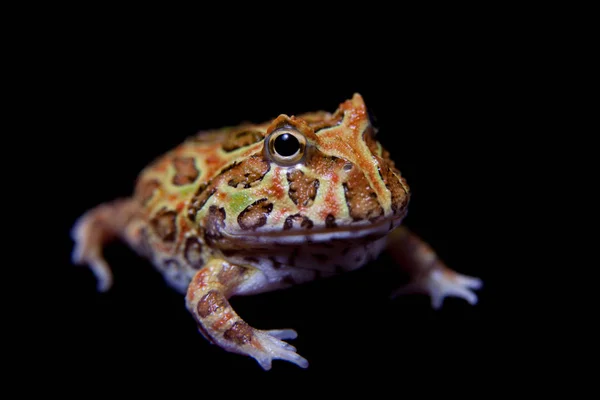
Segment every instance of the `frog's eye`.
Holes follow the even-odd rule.
[[[277,129],[270,134],[267,139],[267,148],[269,157],[278,164],[286,166],[296,164],[302,160],[304,156],[306,145],[306,139],[300,132],[288,127],[286,127]]]

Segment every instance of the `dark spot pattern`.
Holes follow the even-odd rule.
[[[346,201],[351,216],[355,221],[366,220],[364,219],[374,220],[383,215],[384,211],[378,200],[377,195],[370,186],[365,174],[354,168],[348,175],[348,180],[343,184]]]
[[[220,292],[213,290],[204,295],[200,300],[197,305],[197,311],[201,318],[205,318],[210,315],[226,307],[228,303],[224,296]]]
[[[231,328],[224,332],[224,338],[227,340],[232,341],[238,345],[243,345],[248,343],[252,340],[253,334],[253,328],[249,326],[246,322],[240,320],[240,321],[235,322]]]
[[[318,179],[313,179],[309,178],[300,170],[297,169],[287,173],[287,179],[289,183],[289,187],[288,194],[290,198],[296,205],[306,207],[312,205],[317,194],[320,183]]]
[[[211,245],[223,238],[221,231],[225,228],[225,223],[226,213],[224,208],[219,208],[215,205],[211,205],[205,221],[205,229],[204,233],[205,241],[207,244]]]
[[[240,249],[222,249],[222,254],[226,257],[232,257],[242,252],[241,251]]]
[[[146,205],[151,198],[152,198],[154,194],[156,189],[160,188],[160,182],[156,179],[141,181],[136,187],[135,193],[137,198],[139,198],[142,205]]]
[[[217,277],[220,283],[227,287],[231,286],[238,282],[244,275],[246,271],[246,268],[234,265],[228,263],[224,263],[221,269],[217,275]]]
[[[337,227],[337,223],[335,222],[335,218],[332,214],[328,214],[325,220],[325,224],[326,228],[335,228]]]
[[[172,183],[177,186],[187,185],[193,183],[197,179],[199,175],[199,171],[196,166],[195,162],[195,158],[191,157],[175,157],[173,160],[173,165],[175,169],[176,173],[173,178]]]
[[[215,193],[216,189],[215,187],[209,187],[205,184],[201,184],[192,198],[190,202],[190,206],[188,208],[188,218],[194,222],[197,212],[201,210],[211,196]]]
[[[151,219],[150,224],[159,238],[166,242],[174,242],[176,237],[177,231],[176,224],[176,220],[177,212],[163,208]]]
[[[285,221],[284,220],[283,230],[288,230],[293,228],[295,223],[300,225],[300,227],[307,230],[313,228],[314,224],[309,218],[300,214],[294,214],[296,215],[291,215],[287,217]]]
[[[223,144],[223,150],[226,152],[230,152],[238,149],[244,147],[251,145],[260,141],[264,138],[264,134],[262,131],[253,129],[248,129],[240,131],[231,132]]]
[[[188,264],[194,269],[200,269],[204,265],[204,261],[202,255],[202,244],[197,237],[190,237],[186,239],[184,250],[184,257]]]
[[[252,156],[240,163],[234,164],[233,167],[229,168],[223,176],[227,176],[227,184],[232,187],[238,187],[239,184],[244,188],[250,188],[252,183],[256,182],[262,179],[266,173],[270,170],[270,164],[260,156]]]
[[[375,139],[373,133],[367,130],[364,135],[365,141],[369,149],[378,162],[379,166],[378,168],[380,176],[391,195],[391,207],[394,214],[406,208],[408,204],[410,191],[406,181],[401,175],[400,171],[395,168],[395,163],[391,158],[389,152],[381,147]]]
[[[268,198],[263,198],[256,201],[244,209],[238,216],[237,220],[240,227],[244,230],[254,230],[266,224],[268,216],[271,212],[273,208],[273,203],[267,202]]]
[[[211,196],[217,191],[217,187],[226,182],[229,186],[236,187],[250,188],[255,183],[263,179],[270,169],[270,164],[260,156],[254,155],[241,162],[235,162],[223,168],[219,174],[208,183],[199,185],[195,195],[191,199],[188,209],[188,217],[191,221],[195,221],[197,213],[201,210]]]
[[[391,195],[391,207],[394,214],[395,214],[400,210],[405,209],[408,204],[409,199],[408,190],[408,186],[404,178],[399,176],[399,171],[396,170],[398,175],[395,175],[391,168],[385,164],[380,164],[379,171],[380,176]]]

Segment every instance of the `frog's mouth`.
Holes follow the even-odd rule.
[[[283,245],[305,243],[321,243],[331,241],[350,241],[354,240],[367,241],[373,241],[381,238],[400,225],[406,213],[372,222],[366,221],[361,221],[335,227],[315,226],[309,229],[301,228],[295,228],[287,230],[274,230],[260,229],[253,231],[223,232],[223,236],[229,240],[236,243],[253,244],[272,244],[274,243]]]

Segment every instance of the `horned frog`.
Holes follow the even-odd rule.
[[[385,149],[380,144],[361,95],[355,94],[333,113],[321,111],[294,116],[280,115],[271,121],[197,133],[153,162],[140,173],[132,196],[96,206],[79,218],[71,231],[75,244],[72,256],[74,263],[88,265],[97,277],[99,291],[107,291],[112,283],[112,273],[102,255],[102,247],[111,239],[120,238],[142,256],[148,258],[171,286],[185,295],[186,306],[197,322],[200,331],[208,340],[226,350],[253,357],[267,371],[274,359],[286,360],[304,368],[308,366],[307,360],[296,353],[296,348],[283,341],[297,337],[295,330],[261,330],[251,327],[238,316],[228,301],[231,296],[255,294],[280,289],[357,269],[375,258],[386,249],[413,278],[395,294],[421,293],[430,294],[433,308],[439,308],[446,296],[460,297],[475,305],[477,298],[473,291],[481,286],[481,279],[460,274],[448,268],[428,245],[400,224],[406,214],[410,196],[409,187]]]

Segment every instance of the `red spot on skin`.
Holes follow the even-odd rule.
[[[209,271],[207,269],[203,269],[196,274],[192,281],[190,285],[190,290],[188,290],[187,296],[189,301],[193,301],[195,298],[195,293],[200,290],[206,287],[207,285]],[[200,294],[204,294],[201,291]]]
[[[271,198],[272,196],[278,199],[282,199],[285,195],[286,197],[287,190],[281,183],[281,167],[275,167],[273,171],[272,182],[270,185],[261,188],[257,191],[257,195]]]
[[[179,202],[176,207],[176,210],[178,213],[182,211],[185,205],[186,204],[182,201],[183,202]]]
[[[325,203],[328,207],[319,211],[319,217],[323,220],[325,220],[329,214],[337,216],[339,212],[339,204],[336,196],[334,192],[334,186],[331,186],[325,196]]]
[[[282,222],[286,216],[290,214],[292,210],[286,207],[282,207],[275,210],[271,213],[272,223],[276,225]]]
[[[335,216],[339,214],[339,205],[338,200],[336,196],[335,189],[340,179],[339,175],[335,172],[331,172],[327,178],[333,183],[329,187],[327,192],[325,195],[325,203],[328,207],[324,209],[320,209],[319,216],[324,221],[330,213]]]
[[[212,326],[211,326],[213,330],[218,330],[230,320],[234,317],[230,312],[226,312],[223,317],[222,317],[218,320],[214,322]]]
[[[207,286],[207,276],[209,272],[207,269],[204,269],[199,272],[195,276],[193,284],[199,288],[203,288]]]
[[[285,196],[286,191],[281,182],[281,168],[277,167],[274,170],[273,179],[273,183],[270,189],[275,197],[279,199],[283,198],[283,196]]]
[[[337,184],[339,182],[339,178],[338,174],[334,173],[331,173],[330,177],[330,181],[335,184]]]
[[[284,215],[290,213],[291,211],[290,209],[286,207],[283,207],[279,209],[281,214]]]
[[[167,198],[168,201],[172,202],[176,202],[179,197],[177,194],[170,194]]]
[[[227,193],[221,192],[217,192],[216,196],[219,201],[224,202],[227,198],[228,197]]]

